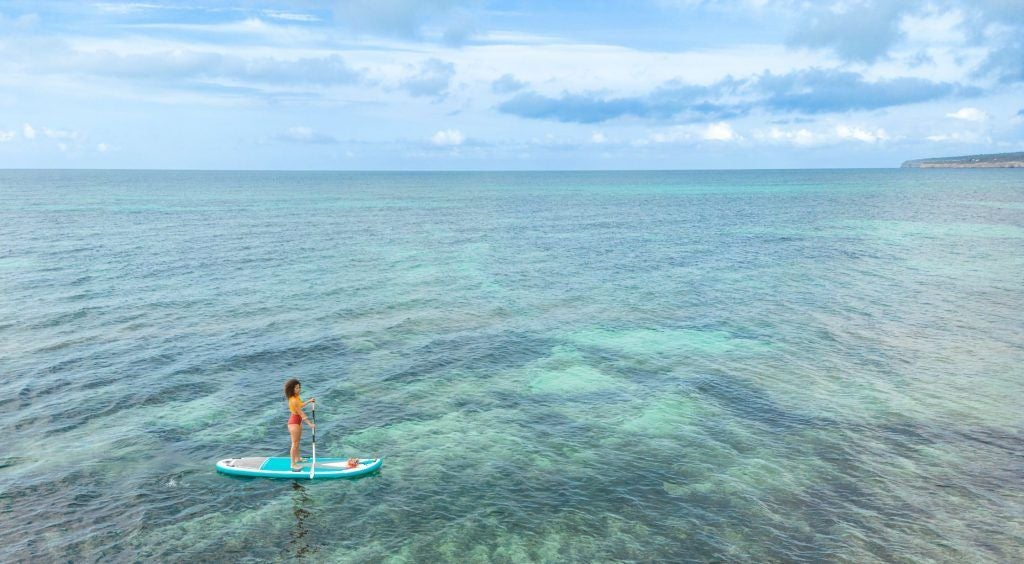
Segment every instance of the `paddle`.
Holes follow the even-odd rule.
[[[313,479],[314,477],[316,465],[316,448],[315,435],[316,431],[315,424],[316,424],[315,417],[316,403],[317,402],[313,401],[312,412],[311,410],[313,424],[312,435],[312,461],[310,469],[310,479]]]

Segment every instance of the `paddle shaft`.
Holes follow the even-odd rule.
[[[310,479],[313,479],[315,471],[316,465],[316,444],[315,439],[316,429],[315,425],[316,421],[315,420],[316,403],[314,400],[311,412],[312,416],[313,425],[312,432],[312,462],[310,470]]]

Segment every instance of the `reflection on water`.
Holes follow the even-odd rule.
[[[306,508],[310,503],[311,499],[306,489],[297,479],[292,485],[292,512],[295,518],[295,524],[291,531],[286,552],[289,556],[299,558],[309,555],[314,549],[307,538],[309,530],[305,521],[312,515]]]

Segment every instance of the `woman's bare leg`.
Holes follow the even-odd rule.
[[[291,465],[293,468],[299,465],[300,459],[300,445],[302,430],[301,424],[289,424],[288,427],[291,438],[291,450],[290,448]]]

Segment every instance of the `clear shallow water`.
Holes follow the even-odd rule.
[[[847,171],[406,174],[71,171],[0,171],[0,478],[0,560],[154,558],[166,560],[310,557],[337,561],[844,560],[1019,561],[1024,555],[1024,175],[1019,171],[855,170]],[[214,473],[218,457],[287,453],[282,382],[292,375],[320,400],[318,454],[385,456],[383,472],[360,480],[316,483],[232,478]]]

